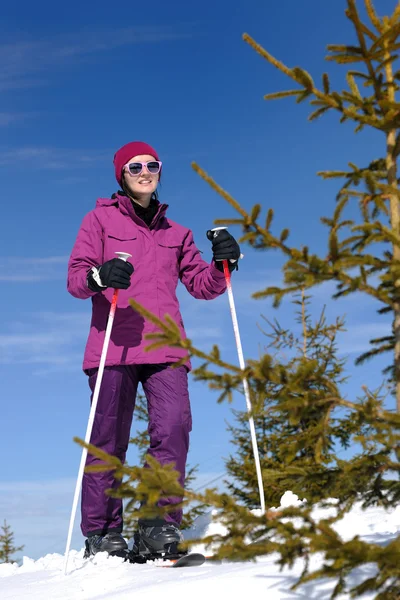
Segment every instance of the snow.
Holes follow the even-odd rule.
[[[101,553],[89,560],[84,560],[82,551],[71,550],[68,563],[68,573],[64,575],[64,557],[59,554],[49,554],[35,561],[24,556],[22,564],[0,564],[0,596],[1,600],[65,600],[151,600],[158,597],[183,597],[190,594],[195,598],[206,597],[210,599],[223,597],[232,600],[248,597],[272,600],[328,600],[336,582],[329,580],[321,580],[307,584],[294,591],[289,590],[300,574],[304,565],[300,561],[291,569],[280,570],[276,564],[277,554],[258,558],[256,562],[224,562],[217,564],[207,562],[199,567],[176,569],[159,568],[165,563],[148,563],[143,565],[124,563],[122,559]],[[397,536],[400,528],[400,507],[389,510],[373,507],[364,511],[357,505],[341,521],[335,524],[335,528],[344,539],[352,539],[356,534],[369,541],[383,544]],[[224,532],[224,527],[218,520],[218,513],[214,510],[198,518],[193,529],[184,536],[189,539],[197,536]],[[353,585],[376,572],[374,565],[366,565],[361,570],[352,573],[349,584]],[[281,506],[299,505],[303,502],[288,491],[281,499]],[[315,509],[314,517],[326,517],[332,509]],[[311,563],[312,569],[317,569],[322,557],[315,555]],[[211,552],[199,545],[192,547],[192,551]],[[365,594],[362,600],[372,600],[376,594]],[[348,600],[348,595],[339,595],[338,600]]]

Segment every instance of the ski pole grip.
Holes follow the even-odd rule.
[[[124,252],[115,252],[115,253],[119,259],[123,260],[125,263],[129,257],[132,257],[132,255],[128,253]]]

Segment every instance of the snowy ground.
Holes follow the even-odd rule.
[[[124,564],[121,559],[100,554],[90,560],[83,561],[82,553],[74,550],[70,553],[67,576],[64,575],[64,557],[59,554],[50,554],[36,561],[25,557],[21,566],[14,564],[0,564],[0,600],[90,600],[150,600],[162,596],[166,598],[189,595],[195,598],[206,597],[210,599],[227,597],[231,600],[260,597],[270,600],[328,600],[334,585],[332,581],[311,582],[293,593],[289,588],[296,580],[303,568],[300,562],[293,570],[280,572],[275,563],[277,557],[271,556],[258,559],[256,563],[232,563],[214,564],[206,563],[200,567],[181,569],[166,569],[151,563],[143,565]],[[400,507],[390,511],[374,508],[364,511],[357,507],[335,526],[344,539],[349,539],[358,533],[364,539],[383,544],[396,536],[400,529]],[[211,521],[211,514],[198,520],[193,535],[206,534],[221,530],[221,525]],[[363,573],[354,573],[351,583],[374,573],[374,566],[365,566]],[[282,506],[297,501],[289,491],[282,500]],[[312,568],[318,567],[319,557],[314,557]],[[375,595],[364,595],[363,600],[372,600]],[[338,599],[343,600],[348,597],[340,595]],[[199,546],[192,550],[203,551]]]

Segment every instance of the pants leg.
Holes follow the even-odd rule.
[[[188,387],[188,375],[186,367],[182,366],[174,369],[167,365],[146,365],[143,370],[141,379],[148,405],[149,425],[148,429],[150,440],[149,454],[158,460],[160,464],[175,463],[175,468],[180,474],[179,481],[184,487],[186,462],[189,446],[189,434],[192,428],[192,420]],[[182,510],[176,510],[165,517],[167,521],[180,525],[182,518]],[[172,497],[160,502],[161,505],[179,503],[182,498]]]
[[[135,404],[139,376],[137,368],[133,365],[105,367],[91,437],[91,443],[107,453],[117,457],[124,463],[129,442],[133,411]],[[122,500],[105,495],[105,490],[112,488],[117,488],[120,482],[116,479],[112,471],[85,473],[83,477],[81,507],[81,531],[85,537],[91,534],[104,534],[109,531],[122,532],[123,525],[122,516]],[[91,400],[92,401],[98,370],[94,369],[89,374],[89,385],[92,391]],[[88,453],[86,465],[100,464],[102,461]]]

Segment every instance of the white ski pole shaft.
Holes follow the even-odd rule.
[[[247,408],[249,415],[249,422],[252,444],[258,483],[260,500],[260,505],[263,515],[265,512],[265,507],[264,490],[260,462],[254,422],[251,412],[252,408],[251,404],[249,387],[247,379],[243,376],[243,384]],[[239,361],[240,368],[244,371],[245,365],[239,328],[233,293],[231,282],[231,275],[228,264],[228,260],[223,260],[224,273],[226,282],[230,308]],[[217,232],[222,229],[226,229],[226,227],[213,228],[214,235],[218,235]]]
[[[106,359],[111,333],[113,323],[117,304],[119,289],[114,289],[105,335],[97,376],[88,422],[85,438],[85,443],[90,444],[91,436],[98,400]],[[72,534],[83,476],[88,451],[87,448],[83,448],[73,502],[71,514],[65,554],[64,569],[64,575],[66,575]],[[126,261],[130,254],[122,252],[116,252],[117,256],[122,260]]]

